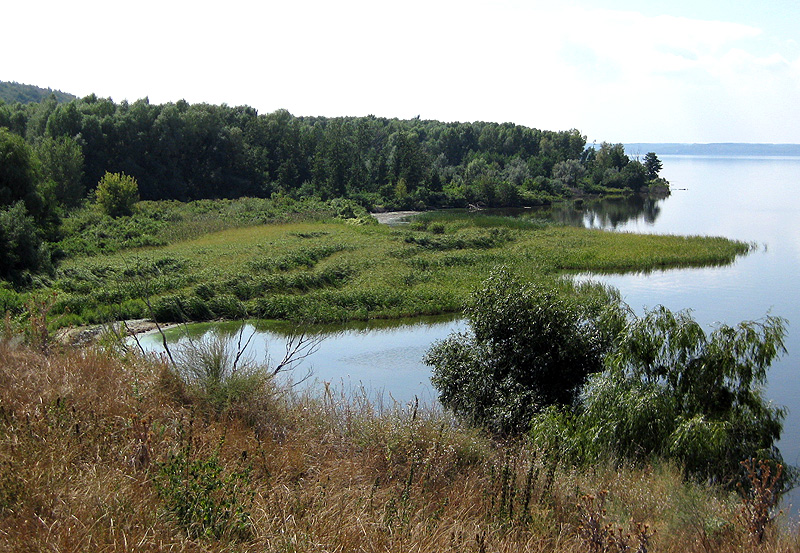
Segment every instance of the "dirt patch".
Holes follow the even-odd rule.
[[[391,226],[409,223],[407,219],[420,213],[419,211],[396,211],[394,212],[374,213],[370,214],[377,219],[379,223]]]

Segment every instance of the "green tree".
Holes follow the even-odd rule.
[[[658,178],[660,172],[663,166],[662,163],[654,152],[650,152],[645,155],[644,159],[643,164],[647,172],[647,180],[653,180]]]
[[[470,332],[455,334],[433,345],[426,355],[425,363],[433,367],[432,381],[443,405],[471,423],[485,425],[501,433],[525,431],[534,413],[547,405],[571,403],[589,374],[602,370],[602,358],[611,346],[613,321],[620,320],[619,299],[610,292],[597,288],[578,297],[574,290],[560,290],[547,286],[523,283],[504,270],[495,273],[472,295],[466,311]]]
[[[86,192],[83,183],[83,174],[84,158],[81,147],[75,140],[66,136],[62,136],[56,139],[48,137],[43,138],[38,141],[35,148],[36,153],[41,163],[41,172],[44,179],[52,183],[54,196],[57,202],[67,207],[77,206],[84,197]]]
[[[37,188],[37,177],[34,158],[31,150],[22,137],[11,133],[0,127],[0,206],[11,206],[20,200],[24,202],[28,213],[36,218],[41,215],[44,205],[43,199]]]
[[[631,161],[624,151],[624,146],[621,144],[613,144],[603,142],[595,157],[595,164],[603,169],[616,169],[620,171]]]
[[[42,242],[40,230],[33,218],[29,216],[23,202],[19,201],[12,206],[0,209],[0,265],[0,279],[6,279],[18,283],[23,281],[26,274],[40,272],[51,268],[51,258],[49,250]]]
[[[100,181],[96,191],[96,202],[103,212],[112,217],[132,215],[135,204],[139,201],[138,184],[136,179],[123,173],[111,173],[107,172]]]
[[[647,171],[642,163],[634,160],[627,163],[620,173],[623,185],[632,190],[638,190],[647,183]]]
[[[576,186],[585,173],[585,167],[581,164],[579,160],[574,159],[570,159],[555,164],[552,171],[552,176],[553,178],[561,181],[565,186],[572,187]]]

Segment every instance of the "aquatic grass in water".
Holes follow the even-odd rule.
[[[385,226],[354,226],[337,223],[290,223],[234,228],[162,247],[66,260],[54,285],[58,297],[53,311],[88,321],[140,312],[140,303],[129,303],[150,298],[161,320],[225,318],[244,313],[248,316],[326,322],[457,312],[463,299],[491,270],[501,265],[529,278],[554,277],[566,272],[641,271],[664,268],[728,263],[751,248],[748,244],[717,238],[627,234],[539,224],[500,217],[449,213],[432,217],[424,230],[393,229]]]

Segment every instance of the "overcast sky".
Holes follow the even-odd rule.
[[[541,1],[410,0],[383,2],[377,0],[207,1],[139,0],[135,2],[47,0],[4,4],[0,37],[0,79],[49,87],[82,96],[92,93],[118,101],[148,97],[153,104],[180,100],[254,106],[261,114],[284,108],[296,115],[368,115],[460,121],[508,121],[547,130],[579,129],[590,140],[618,142],[739,142],[800,143],[800,4],[797,0]]]

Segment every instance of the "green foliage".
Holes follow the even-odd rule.
[[[603,355],[610,349],[614,323],[620,320],[619,304],[608,291],[596,290],[579,298],[549,286],[524,283],[502,270],[492,274],[472,296],[465,311],[470,327],[469,333],[458,333],[433,345],[425,357],[425,362],[433,367],[432,381],[438,390],[440,403],[472,423],[486,425],[499,432],[518,432],[527,428],[534,413],[549,405],[570,403],[589,374],[602,370]]]
[[[38,177],[36,173],[34,157],[30,148],[22,138],[9,132],[5,128],[0,128],[0,207],[5,207],[13,205],[20,201],[24,202],[26,208],[29,214],[37,218],[41,217],[44,209],[44,200],[37,188]]]
[[[0,314],[4,314],[9,313],[13,315],[18,315],[24,310],[26,302],[23,294],[20,294],[14,290],[6,282],[0,282]]]
[[[12,104],[0,109],[0,123],[37,145],[41,140],[75,141],[84,151],[82,189],[92,190],[106,171],[136,173],[142,199],[196,200],[206,198],[268,197],[276,195],[297,200],[310,197],[325,199],[346,198],[368,208],[415,209],[483,203],[490,206],[529,205],[571,193],[567,186],[546,198],[526,194],[526,183],[538,177],[561,183],[561,176],[572,182],[576,174],[586,171],[589,188],[601,182],[608,167],[621,172],[625,155],[614,146],[607,164],[605,154],[597,156],[604,165],[595,171],[595,159],[586,152],[586,137],[574,129],[562,132],[544,131],[506,123],[455,123],[363,117],[296,117],[284,110],[262,115],[247,106],[231,107],[181,102],[155,105],[145,99],[119,103],[92,95],[60,105],[53,97],[33,105]],[[63,179],[44,176],[57,184],[57,196],[71,206],[78,187],[63,188]],[[45,173],[55,172],[48,158],[52,142],[42,154]],[[77,156],[63,150],[57,156],[68,153],[71,175]],[[561,171],[568,160],[572,163],[568,176]],[[365,223],[370,219],[357,215],[353,218]]]
[[[433,344],[424,361],[433,367],[432,379],[441,403],[463,419],[504,433],[528,430],[538,446],[557,451],[570,460],[594,462],[606,458],[639,460],[661,458],[679,462],[687,474],[729,485],[736,480],[742,459],[781,459],[775,445],[780,436],[784,411],[769,404],[761,394],[769,365],[784,351],[785,320],[775,316],[734,326],[720,325],[708,335],[688,312],[673,313],[662,306],[636,317],[614,292],[592,286],[577,290],[567,285],[526,284],[502,270],[491,275],[472,296],[465,311],[470,329]]]
[[[91,256],[111,253],[125,249],[148,246],[164,246],[167,242],[163,234],[168,231],[170,221],[155,217],[150,214],[137,212],[133,216],[114,218],[88,207],[72,212],[63,222],[62,227],[63,239],[58,242],[59,249],[68,257],[83,255]]]
[[[123,173],[111,173],[107,172],[100,181],[96,191],[96,200],[97,204],[105,214],[111,217],[129,216],[133,214],[134,206],[139,200],[138,184],[136,179]]]
[[[253,499],[250,470],[247,466],[236,470],[227,470],[216,451],[208,457],[193,453],[190,440],[186,440],[186,445],[177,453],[170,455],[168,460],[158,465],[158,471],[153,481],[166,511],[190,538],[245,540],[252,537],[252,524],[249,507]]]
[[[0,265],[0,279],[5,279],[20,283],[26,280],[30,274],[39,272],[52,270],[51,255],[49,248],[41,239],[41,232],[34,220],[28,213],[23,202],[20,201],[10,207],[0,208]]]
[[[647,182],[647,170],[639,161],[632,161],[625,165],[625,166],[620,173],[623,185],[627,188],[636,191],[640,190]]]
[[[69,208],[77,206],[84,198],[86,191],[83,181],[83,173],[84,157],[80,144],[69,136],[61,136],[55,139],[48,137],[41,138],[35,145],[36,154],[41,164],[42,179],[52,183],[55,198],[58,203]]]
[[[720,325],[708,336],[687,312],[673,313],[661,306],[639,317],[631,316],[605,360],[606,370],[591,376],[581,392],[573,415],[559,415],[551,411],[535,418],[532,434],[537,439],[553,445],[553,436],[563,436],[559,446],[571,457],[592,460],[608,455],[631,459],[641,459],[655,456],[680,461],[688,474],[729,484],[738,475],[740,461],[750,458],[780,458],[775,446],[781,432],[784,411],[769,404],[761,394],[768,366],[784,350],[785,321],[771,316],[761,321],[741,323],[735,327]]]
[[[663,166],[662,162],[660,161],[655,152],[648,152],[645,156],[643,163],[646,171],[648,180],[653,180],[657,179],[661,170]]]

